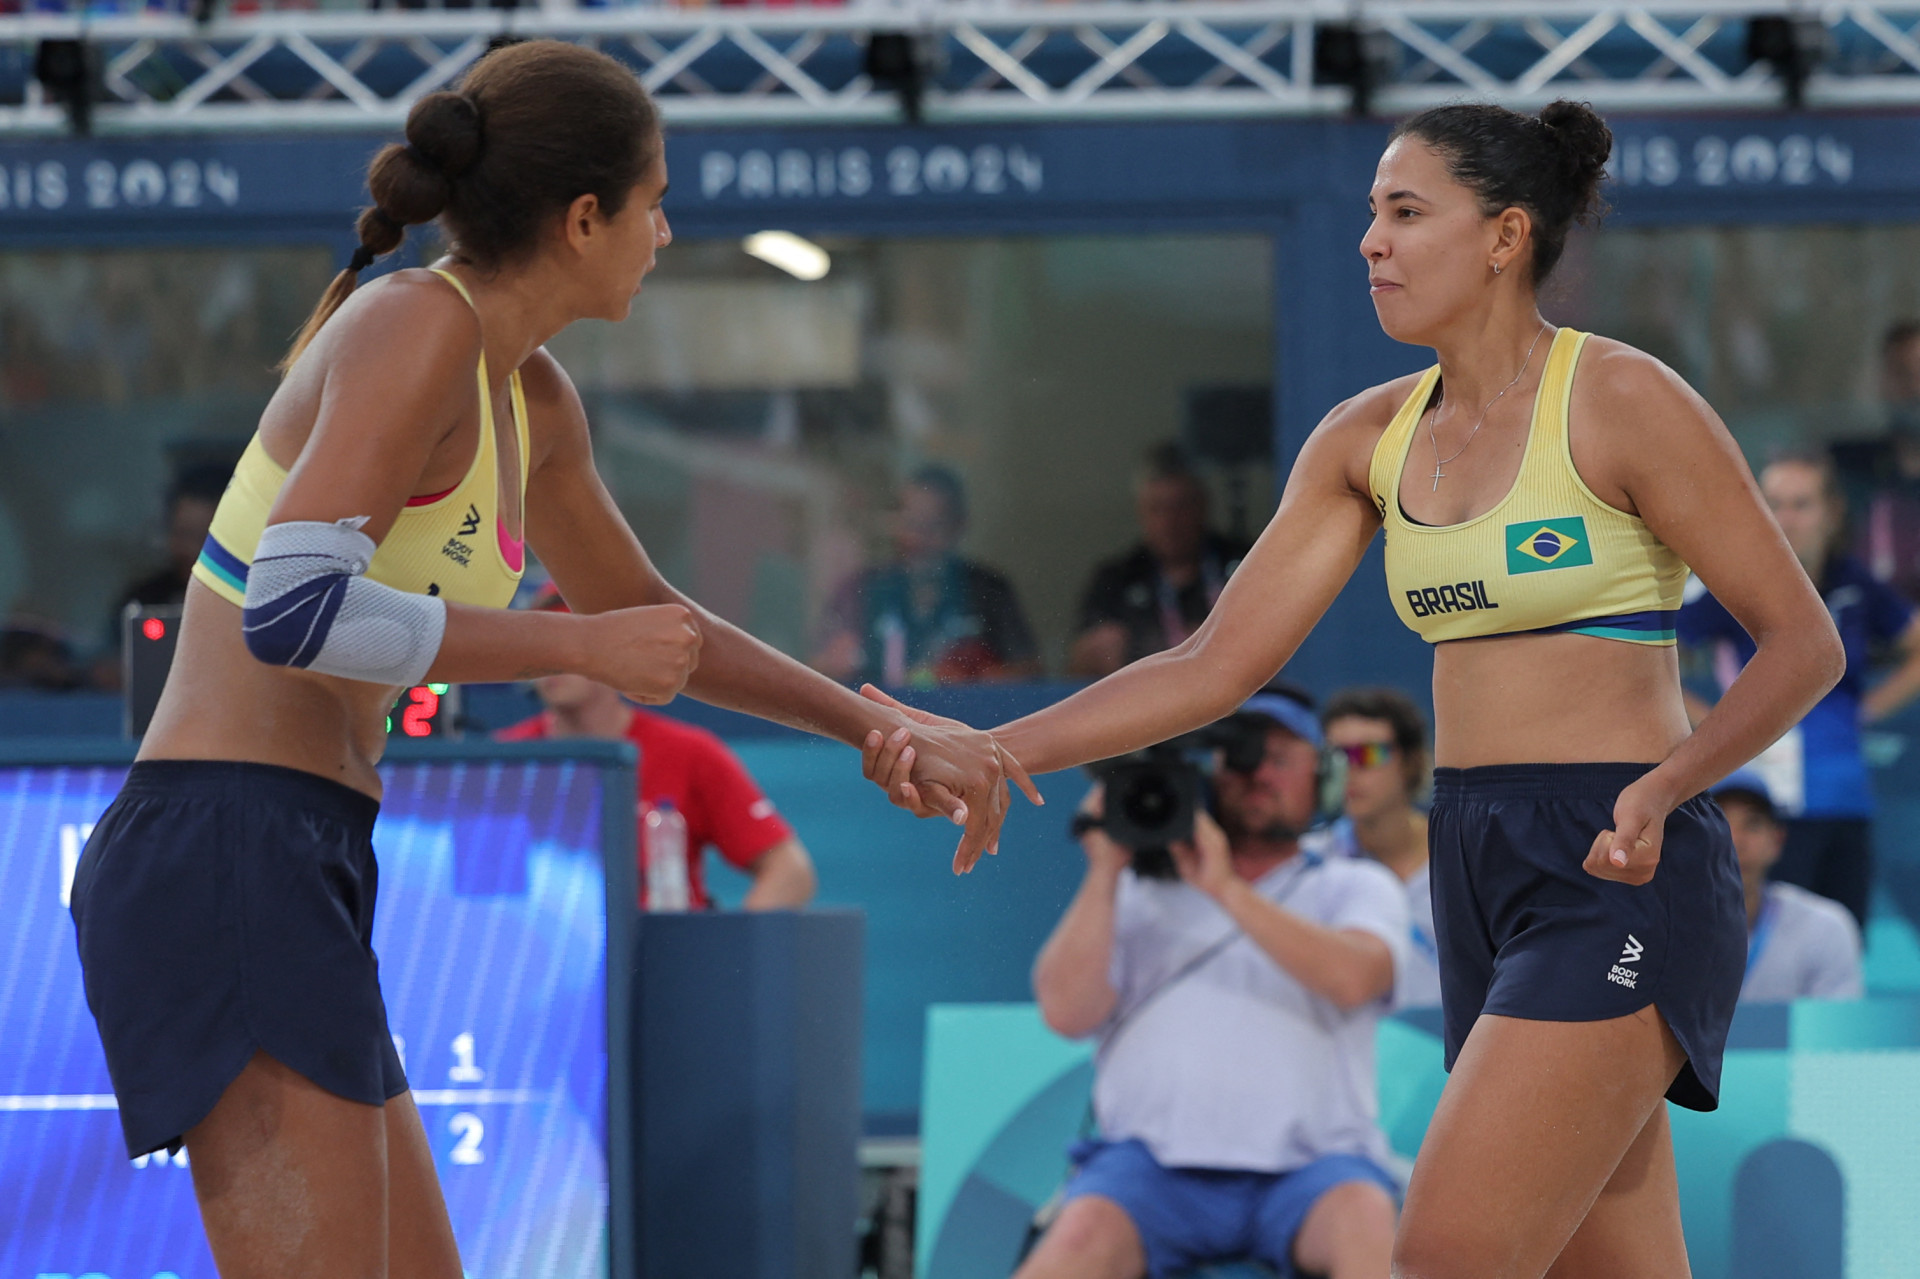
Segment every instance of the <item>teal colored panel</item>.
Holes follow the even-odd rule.
[[[1920,1051],[1794,1052],[1791,1067],[1789,1125],[1792,1135],[1821,1146],[1840,1168],[1845,1183],[1845,1245],[1848,1279],[1909,1279],[1920,1271],[1920,1106]]]
[[[1382,1021],[1376,1038],[1380,1123],[1394,1151],[1410,1160],[1417,1152],[1447,1079],[1444,1067],[1444,1046],[1440,1038],[1392,1018]]]
[[[922,1160],[916,1216],[917,1274],[924,1276],[955,1196],[1008,1123],[1063,1074],[1090,1060],[1091,1046],[1062,1039],[1046,1028],[1033,1004],[932,1007],[927,1014],[927,1061],[921,1117]]]
[[[1724,1279],[1731,1259],[1734,1171],[1751,1150],[1787,1134],[1789,1068],[1787,1051],[1731,1051],[1724,1056],[1719,1109],[1707,1114],[1669,1105],[1684,1228],[1694,1275],[1701,1279]]]
[[[944,821],[918,820],[895,808],[860,774],[858,754],[843,746],[818,740],[739,740],[730,744],[812,854],[820,879],[819,905],[860,907],[867,917],[863,1022],[863,1110],[896,1130],[912,1130],[922,1094],[922,1055],[929,1005],[1030,1002],[1030,965],[1082,880],[1086,858],[1066,833],[1067,820],[1084,794],[1087,779],[1073,771],[1038,779],[1049,806],[1037,809],[1016,795],[997,857],[984,858],[972,874],[956,878],[950,866],[959,831]],[[713,875],[724,901],[743,892],[737,877]]]
[[[1800,1000],[1792,1005],[1791,1045],[1796,1052],[1920,1048],[1920,998],[1888,997],[1854,1001]]]
[[[1088,1058],[1057,1077],[1000,1130],[973,1170],[976,1175],[1036,1208],[1047,1201],[1061,1185],[1068,1168],[1068,1151],[1075,1140],[1091,1129],[1092,1060]]]
[[[1901,914],[1877,910],[1869,919],[1863,968],[1867,990],[1875,996],[1920,993],[1920,934],[1913,922]]]
[[[1067,1148],[1081,1130],[1089,1106],[1093,1072],[1092,1061],[1084,1061],[1060,1075],[1006,1122],[954,1195],[934,1239],[917,1239],[923,1279],[1000,1279],[1012,1272],[1037,1210],[1056,1194],[1068,1174]]]

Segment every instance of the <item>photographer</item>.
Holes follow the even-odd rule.
[[[1018,1273],[1020,1279],[1158,1277],[1212,1259],[1251,1257],[1293,1273],[1386,1279],[1395,1222],[1394,1181],[1381,1167],[1389,1152],[1376,1122],[1374,1035],[1408,942],[1406,896],[1392,874],[1373,862],[1304,854],[1298,842],[1315,815],[1321,763],[1321,730],[1310,708],[1286,695],[1263,690],[1225,723],[1254,733],[1255,752],[1213,769],[1211,811],[1197,814],[1191,841],[1173,841],[1174,880],[1140,874],[1152,864],[1098,828],[1084,831],[1087,878],[1035,964],[1034,985],[1043,1018],[1063,1036],[1099,1036],[1093,1104],[1103,1140],[1078,1145],[1062,1212]],[[1097,787],[1082,810],[1099,818],[1104,797]]]

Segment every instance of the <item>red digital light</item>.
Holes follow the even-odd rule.
[[[141,627],[142,634],[148,641],[158,641],[163,639],[167,633],[165,623],[162,619],[155,617],[150,617],[143,620]]]
[[[401,714],[402,732],[411,737],[424,737],[432,734],[432,722],[440,707],[440,695],[424,685],[409,689],[408,697],[411,703]]]

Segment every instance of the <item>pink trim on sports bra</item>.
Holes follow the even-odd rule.
[[[511,539],[506,531],[504,522],[496,517],[495,524],[499,548],[503,559],[510,570],[517,573],[523,571],[524,559],[524,539]]]

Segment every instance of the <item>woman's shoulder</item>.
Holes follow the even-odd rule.
[[[1303,461],[1310,452],[1321,464],[1335,464],[1356,491],[1364,491],[1376,448],[1392,421],[1425,376],[1424,372],[1411,374],[1374,386],[1339,403],[1325,415],[1303,451]]]
[[[1574,384],[1574,394],[1613,408],[1636,403],[1645,408],[1661,402],[1693,401],[1699,398],[1679,374],[1658,358],[1627,343],[1597,334],[1589,334],[1582,351]]]
[[[400,364],[425,373],[470,369],[482,352],[482,334],[478,317],[460,294],[441,278],[422,268],[396,271],[356,288],[321,330],[313,352],[324,362],[344,361],[365,369]]]

